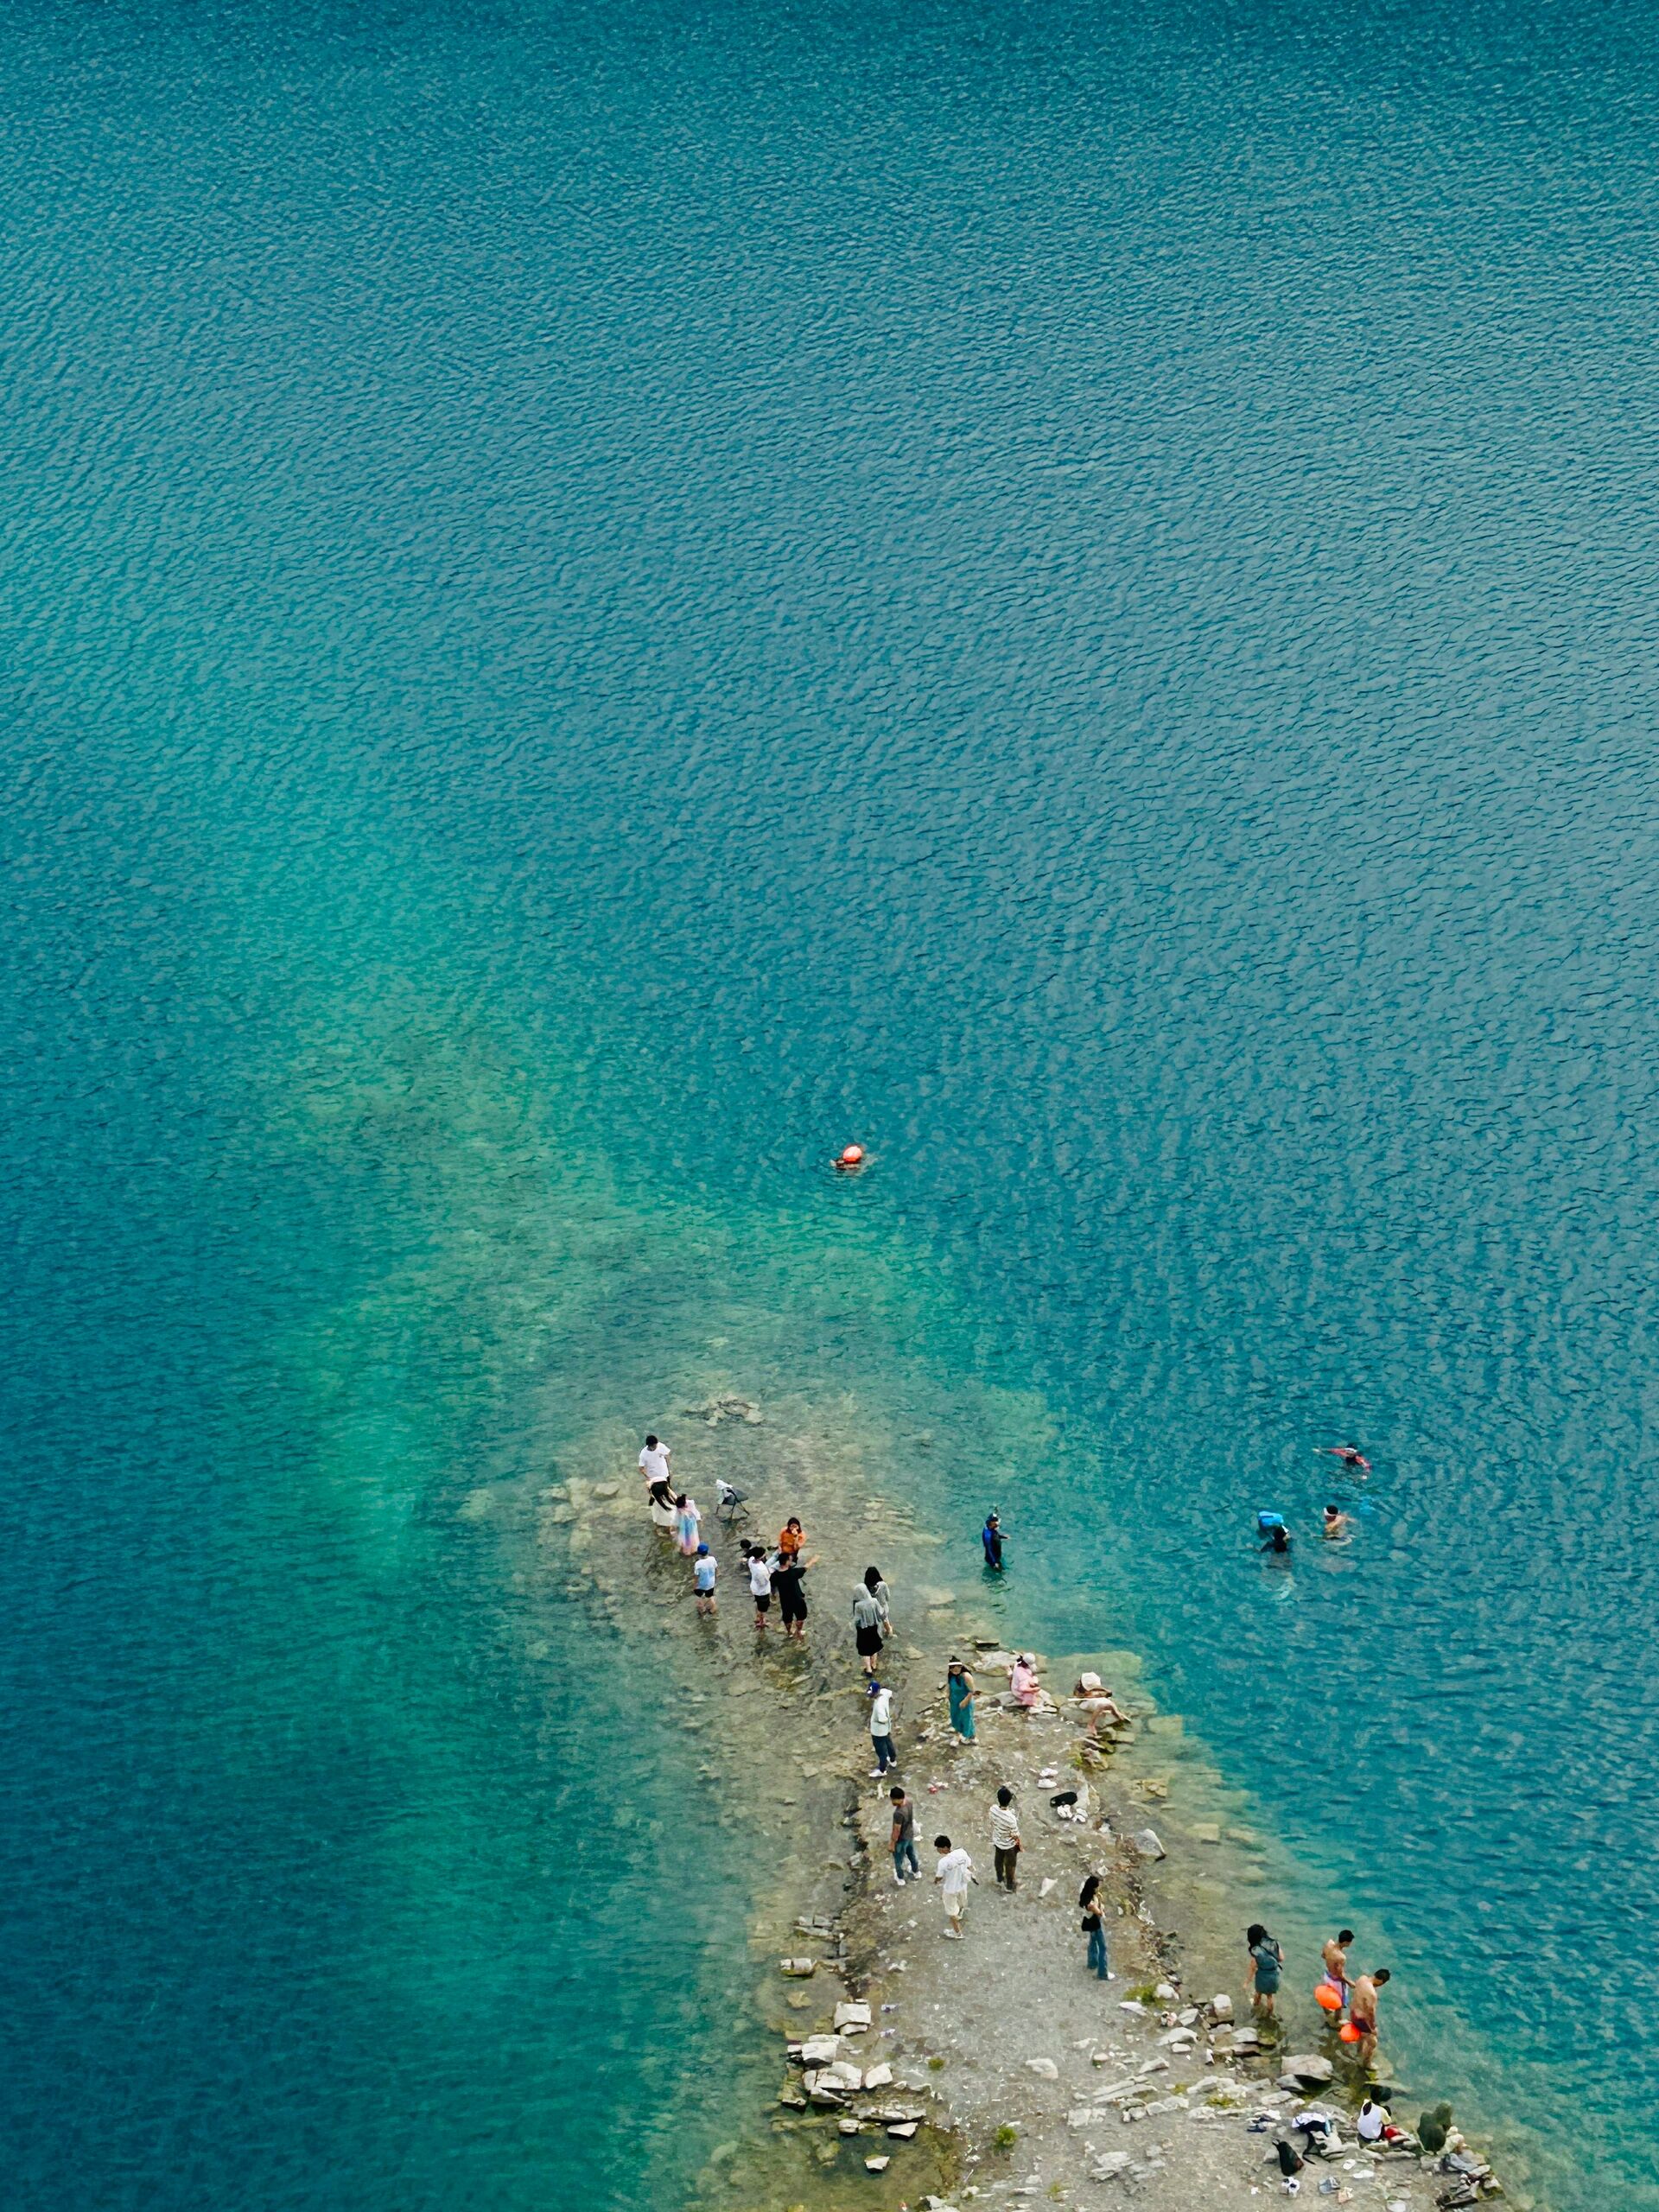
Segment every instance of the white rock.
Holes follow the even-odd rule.
[[[811,1958],[785,1958],[780,1961],[780,1969],[785,1975],[793,1978],[810,1978],[815,1972],[817,1961]]]
[[[1218,1993],[1211,2000],[1210,2008],[1213,2018],[1219,2024],[1231,2022],[1234,2017],[1234,2008],[1232,1998],[1225,1993]]]
[[[1120,2009],[1129,2014],[1139,2017],[1145,2017],[1146,2008],[1140,2001],[1133,1999],[1120,2000]]]
[[[802,2063],[808,2067],[829,2066],[837,2061],[842,2056],[842,2038],[836,2035],[817,2035],[804,2040],[801,2048]]]
[[[1047,1897],[1057,1887],[1057,1878],[1049,1877],[1041,1878],[1039,1893],[1039,1900]]]
[[[1071,2110],[1067,2115],[1067,2125],[1077,2131],[1099,2125],[1102,2114],[1091,2106]]]
[[[1166,1980],[1161,1980],[1155,1985],[1154,1994],[1158,2000],[1167,2003],[1175,2000],[1179,1993],[1174,1986]]]
[[[1055,2062],[1046,2057],[1037,2057],[1027,2060],[1027,2063],[1029,2070],[1046,2080],[1054,2081],[1058,2079],[1058,2068]]]
[[[844,2116],[837,2123],[839,2133],[844,2136],[856,2136],[860,2132],[861,2123],[855,2117]]]
[[[1123,2172],[1130,2164],[1130,2153],[1112,2152],[1103,2154],[1097,2159],[1092,2171],[1092,2177],[1096,2180],[1109,2180]]]
[[[1282,2063],[1281,2083],[1285,2077],[1290,2077],[1292,2082],[1328,2083],[1332,2080],[1334,2069],[1331,2060],[1317,2054],[1303,2054],[1287,2056]]]
[[[834,2015],[834,2026],[838,2032],[850,2026],[868,2028],[872,2024],[872,2011],[868,2003],[845,2001],[836,2005]]]
[[[1135,1848],[1140,1856],[1149,1860],[1160,1860],[1166,1856],[1164,1847],[1154,1829],[1147,1827],[1138,1833],[1134,1839]]]
[[[886,2171],[891,2162],[887,2155],[866,2158],[864,2162],[866,2171],[873,2174],[880,2174]]]
[[[892,2067],[884,2063],[865,2071],[863,2087],[868,2091],[875,2091],[891,2085],[893,2078]]]
[[[906,2120],[888,2125],[886,2131],[889,2138],[907,2141],[912,2139],[917,2133],[918,2123],[913,2120]]]

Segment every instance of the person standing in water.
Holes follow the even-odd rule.
[[[1351,1519],[1335,1503],[1327,1503],[1324,1510],[1322,1535],[1325,1541],[1338,1542],[1344,1541],[1350,1533],[1351,1526]]]
[[[997,1512],[994,1508],[988,1514],[982,1530],[982,1541],[986,1568],[995,1573],[1003,1572],[1003,1552],[1004,1538]]]
[[[694,1501],[685,1493],[679,1493],[675,1499],[676,1530],[679,1548],[686,1558],[695,1557],[700,1538],[700,1512]]]
[[[1358,1976],[1352,1986],[1350,2004],[1351,2024],[1360,2031],[1355,2045],[1356,2056],[1362,2066],[1369,2067],[1376,2055],[1378,2033],[1378,1991],[1392,1979],[1389,1969],[1382,1968]]]
[[[804,1590],[804,1577],[807,1571],[818,1563],[817,1558],[803,1560],[798,1548],[780,1557],[772,1571],[772,1586],[779,1599],[780,1616],[785,1637],[791,1640],[804,1640],[808,1610]]]
[[[694,1565],[694,1585],[696,1611],[699,1616],[713,1618],[717,1615],[716,1581],[718,1570],[716,1559],[706,1543],[699,1542]]]
[[[959,1659],[953,1657],[949,1665],[947,1681],[950,1726],[960,1742],[975,1741],[974,1710],[977,1694],[974,1679],[967,1668]]]
[[[765,1633],[772,1602],[772,1571],[763,1548],[757,1545],[751,1549],[748,1558],[748,1578],[750,1592],[755,1606],[754,1627],[758,1632]]]
[[[658,1486],[667,1486],[671,1478],[671,1450],[653,1433],[647,1433],[638,1462],[648,1494],[654,1492]]]
[[[1253,1923],[1247,1931],[1247,1943],[1251,1961],[1252,2006],[1258,2014],[1273,2016],[1283,1966],[1282,1949],[1262,1923]]]
[[[1078,1898],[1082,1930],[1087,1937],[1086,1970],[1094,1973],[1099,1980],[1109,1981],[1113,1979],[1104,1934],[1103,1907],[1100,1897],[1101,1876],[1092,1872],[1084,1879]]]
[[[1354,1942],[1354,1931],[1344,1928],[1332,1938],[1326,1941],[1322,1948],[1322,1957],[1326,1980],[1340,1993],[1344,2009],[1349,2005],[1351,1993],[1348,1975],[1348,1947]]]

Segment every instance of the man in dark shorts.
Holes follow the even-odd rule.
[[[1369,2066],[1376,2055],[1378,2031],[1377,2018],[1378,1992],[1391,1978],[1389,1969],[1382,1968],[1358,1976],[1352,1986],[1350,2004],[1350,2018],[1352,2026],[1360,2031],[1355,2048],[1356,2056],[1362,2066]]]
[[[772,1573],[772,1586],[779,1599],[780,1617],[785,1637],[794,1640],[804,1640],[804,1624],[809,1614],[803,1586],[805,1573],[818,1563],[817,1559],[803,1560],[798,1551],[781,1555]]]

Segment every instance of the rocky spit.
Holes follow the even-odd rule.
[[[965,1598],[936,1586],[938,1541],[899,1508],[863,1491],[857,1471],[808,1429],[784,1436],[753,1402],[728,1392],[688,1409],[709,1434],[676,1458],[676,1476],[710,1508],[720,1476],[749,1493],[741,1529],[709,1529],[724,1573],[718,1621],[696,1616],[687,1563],[652,1527],[624,1438],[595,1439],[593,1461],[618,1472],[540,1488],[533,1507],[538,1547],[641,1643],[658,1690],[671,1677],[721,1787],[775,1849],[775,1886],[755,1901],[753,2004],[779,2040],[779,2078],[772,2120],[717,2151],[699,2192],[706,2205],[791,2212],[855,2205],[875,2212],[992,2212],[1033,2200],[1197,2212],[1287,2194],[1274,2145],[1310,2111],[1331,2120],[1329,2155],[1307,2157],[1294,2194],[1387,2212],[1470,2205],[1503,2193],[1484,2158],[1453,2127],[1431,2157],[1414,2135],[1423,2098],[1397,2088],[1391,2109],[1408,2140],[1387,2152],[1361,2149],[1352,2125],[1363,2085],[1340,2042],[1252,2021],[1247,1989],[1185,1960],[1207,1948],[1184,1933],[1185,1904],[1206,1885],[1184,1855],[1201,1827],[1160,1833],[1162,1783],[1143,1755],[1163,1721],[1112,1667],[1122,1723],[1101,1705],[1087,1659],[1042,1669],[1046,1694],[1029,1714],[1007,1695],[1011,1594],[974,1576]],[[863,1687],[847,1619],[852,1588],[867,1558],[879,1559],[893,1587],[896,1630],[881,1669],[896,1692],[899,1775],[915,1802],[922,1878],[895,1886],[888,1849],[890,1779],[873,1778]],[[738,1534],[771,1539],[789,1511],[806,1520],[811,1617],[804,1646],[757,1634],[738,1573]],[[976,1864],[962,1942],[947,1939],[931,1840],[939,1832],[966,1846]],[[988,1808],[1001,1784],[1013,1789],[1024,1843],[1014,1894],[993,1882]],[[1087,1974],[1077,1894],[1086,1872],[1099,1872],[1114,1980]],[[969,1663],[979,1688],[976,1741],[963,1745],[949,1729],[943,1677],[951,1655]]]

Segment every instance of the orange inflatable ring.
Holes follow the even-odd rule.
[[[1338,2031],[1340,2040],[1346,2044],[1355,2044],[1363,2039],[1364,2031],[1354,2023],[1351,2021],[1344,2024]]]
[[[833,1164],[839,1168],[851,1168],[860,1166],[863,1161],[865,1155],[863,1147],[857,1144],[849,1144],[844,1147]]]
[[[1342,2011],[1344,2000],[1340,1990],[1327,1980],[1319,1985],[1313,1993],[1316,2003],[1326,2012],[1333,2013]]]

